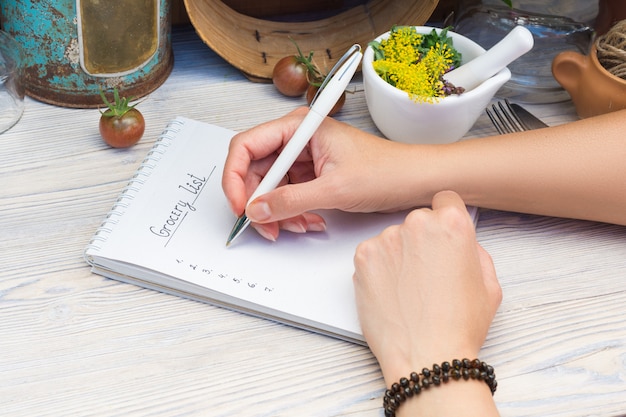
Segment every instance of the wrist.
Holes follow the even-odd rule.
[[[405,415],[449,415],[466,414],[464,408],[475,402],[474,411],[479,415],[497,414],[494,402],[490,397],[495,393],[497,386],[494,369],[489,365],[477,359],[454,359],[449,362],[445,361],[440,364],[433,364],[432,367],[413,372],[393,383],[386,389],[383,401],[383,407],[386,417],[396,417],[396,412],[402,410],[398,417]]]
[[[402,187],[404,203],[403,208],[421,207],[430,205],[435,194],[444,190],[454,190],[455,182],[454,178],[455,172],[450,162],[448,145],[406,145],[406,149],[400,149],[403,154],[395,165],[395,174],[397,178],[402,178]],[[394,191],[399,191],[394,187]]]
[[[426,343],[422,346],[414,348],[403,349],[404,345],[397,344],[392,350],[388,350],[379,358],[379,364],[387,387],[396,382],[402,377],[406,377],[408,372],[419,371],[426,367],[429,368],[434,364],[441,364],[442,360],[451,360],[454,358],[477,358],[480,351],[480,347],[474,348],[449,340],[442,340],[441,344],[429,343],[428,348]]]

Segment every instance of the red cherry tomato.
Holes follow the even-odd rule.
[[[143,115],[137,109],[132,108],[120,116],[108,116],[104,114],[100,117],[99,130],[104,141],[109,145],[116,148],[122,148],[129,147],[137,143],[143,135],[145,128],[145,121]]]
[[[119,93],[117,88],[114,88],[114,102],[109,101],[102,90],[99,92],[103,101],[109,109],[101,113],[99,124],[99,129],[101,136],[106,143],[112,147],[121,148],[132,146],[138,142],[143,135],[145,128],[145,121],[143,116],[135,107],[135,105],[129,105],[129,99],[120,97]]]
[[[302,96],[305,92],[309,84],[307,73],[308,71],[307,65],[303,63],[295,56],[287,56],[278,61],[274,67],[272,76],[272,80],[277,89],[283,94],[290,97]]]

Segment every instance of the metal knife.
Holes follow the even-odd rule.
[[[527,130],[538,129],[548,127],[549,126],[531,113],[516,103],[512,103],[511,106],[512,110],[516,113],[522,123]]]

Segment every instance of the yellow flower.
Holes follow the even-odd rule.
[[[419,51],[414,47],[422,42],[422,36],[416,32],[413,28],[407,27],[400,28],[389,37],[381,42],[381,46],[384,50],[385,54],[385,59],[392,62],[403,63],[409,65],[418,61],[420,57]]]
[[[415,31],[414,27],[402,27],[394,29],[388,38],[380,42],[379,48],[385,58],[374,61],[373,65],[378,74],[388,83],[408,93],[410,98],[417,102],[435,102],[446,94],[441,76],[453,65],[453,52],[448,44],[436,43],[426,50],[421,45],[423,37]]]

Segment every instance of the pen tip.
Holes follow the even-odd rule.
[[[238,218],[233,227],[228,237],[226,244],[227,247],[245,230],[250,223],[249,220],[245,214]]]

